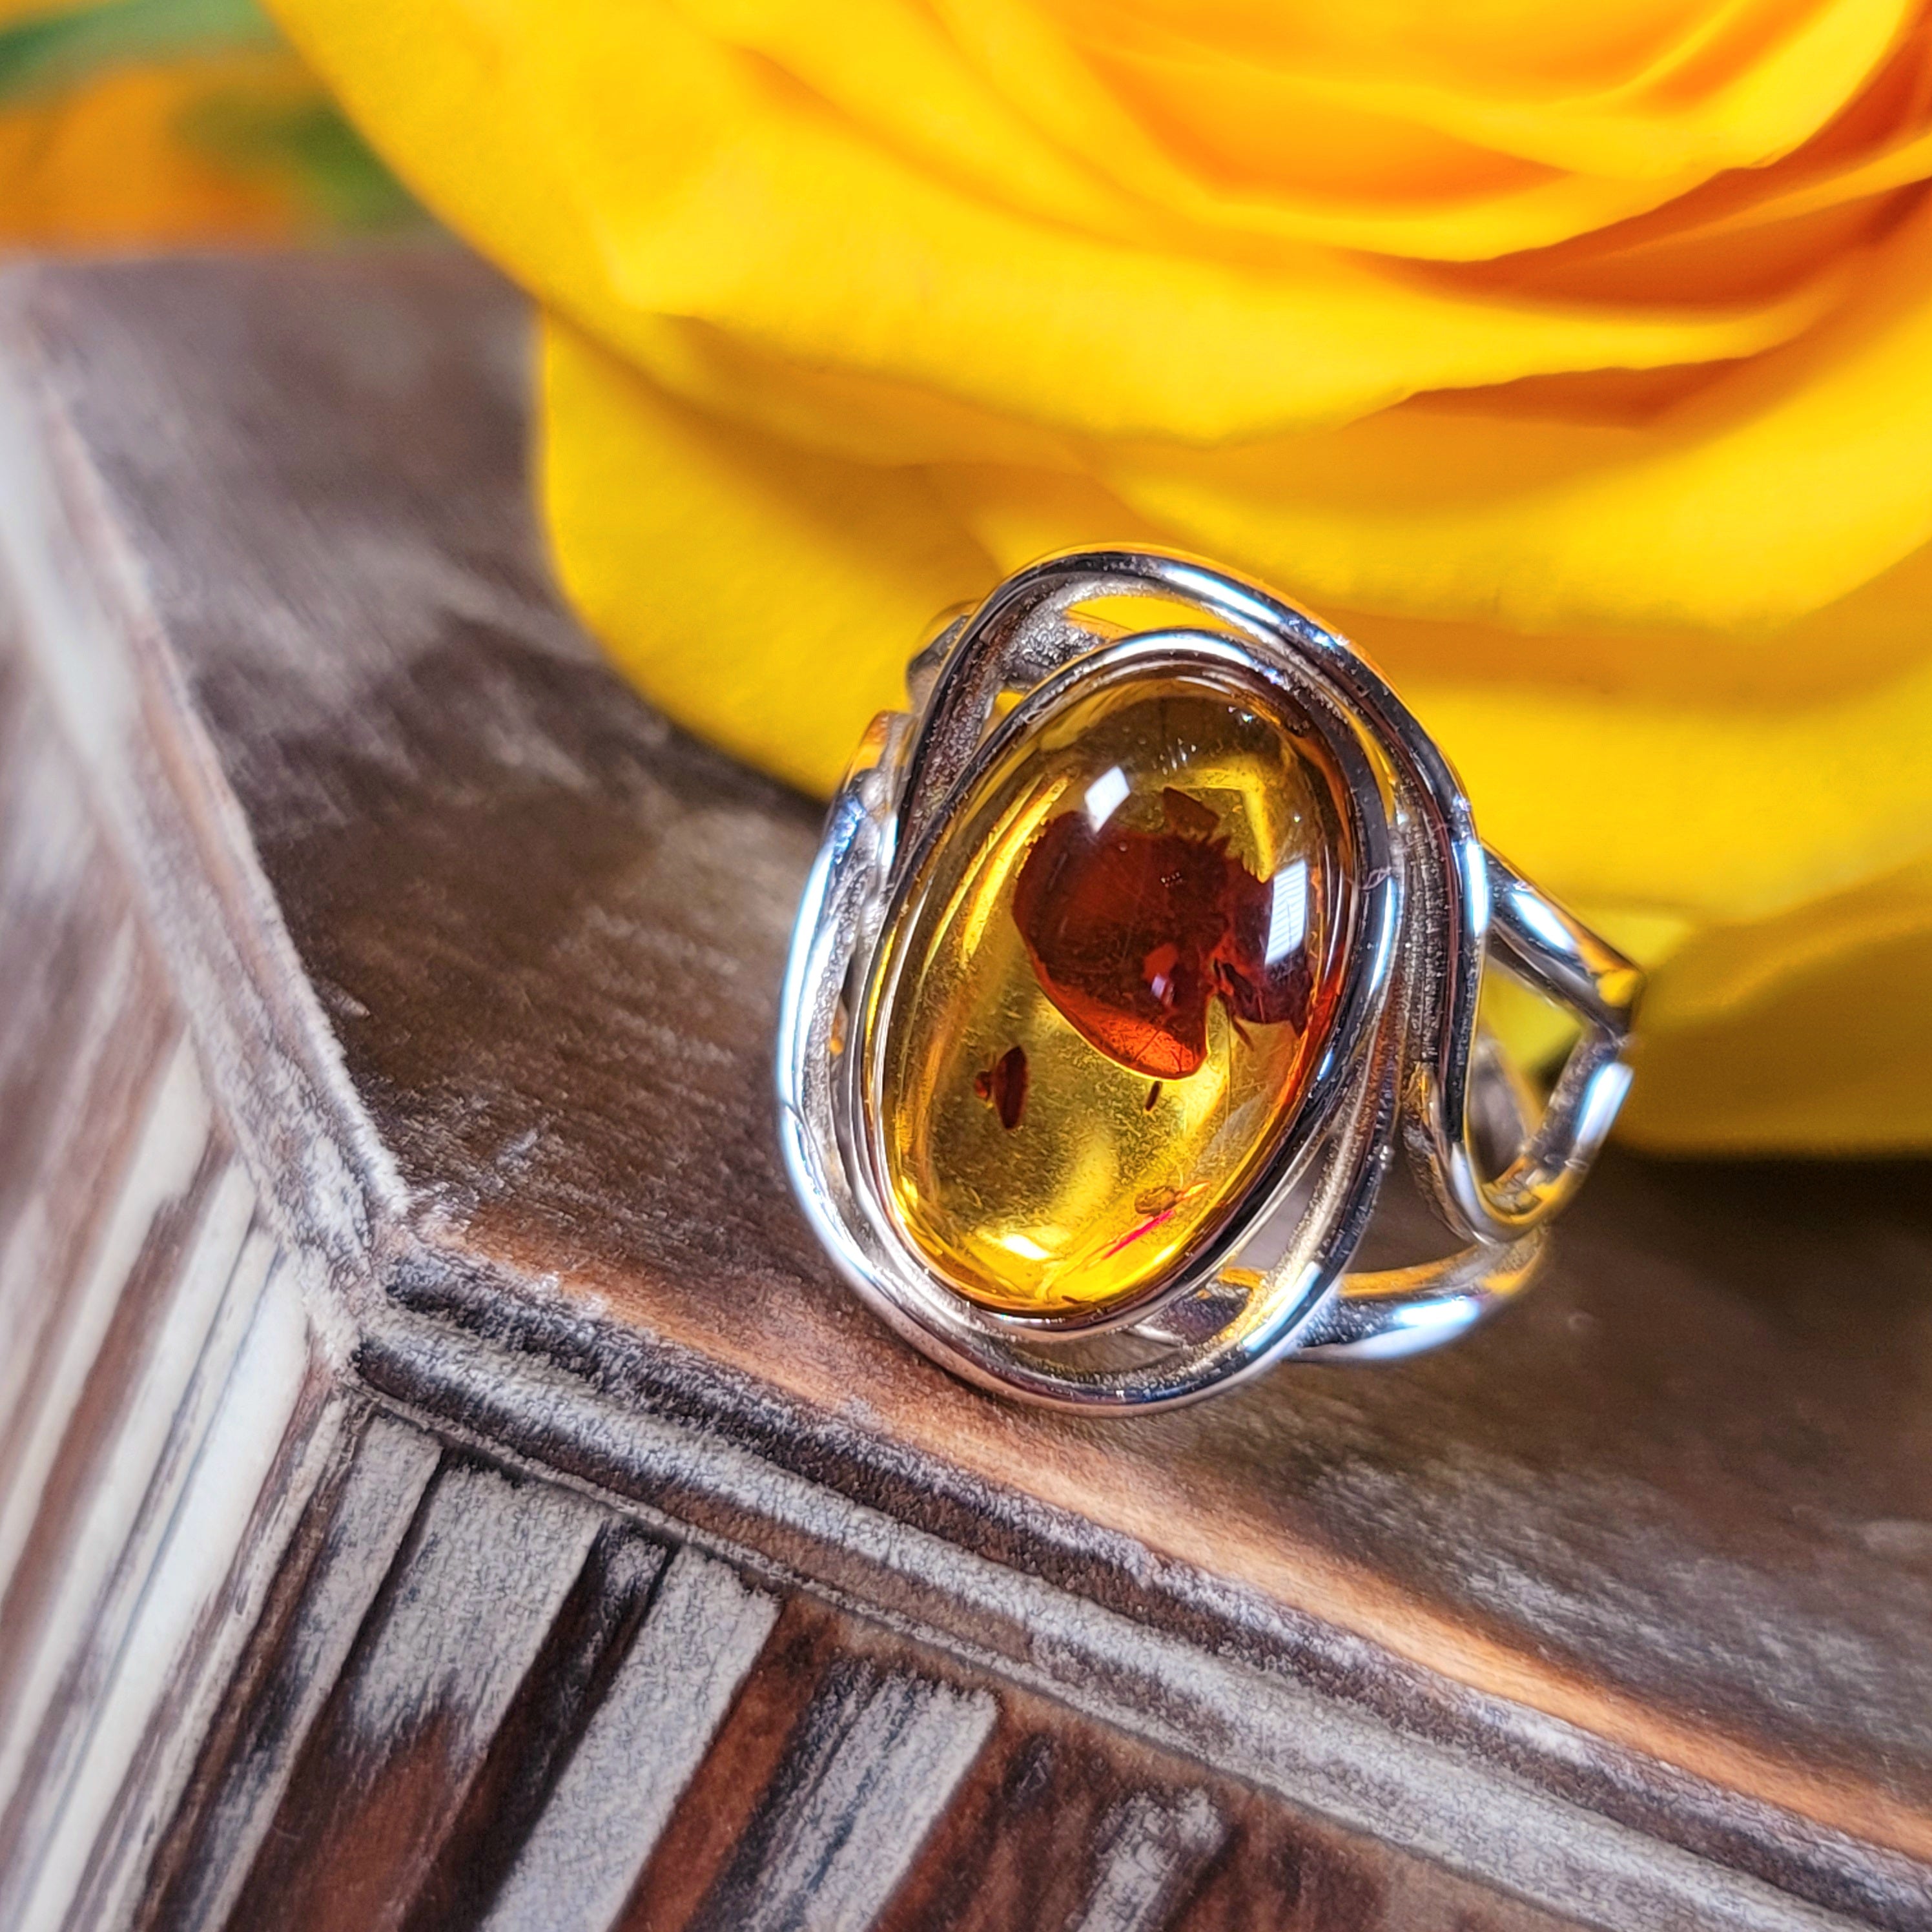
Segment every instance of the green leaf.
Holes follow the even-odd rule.
[[[158,62],[194,52],[280,45],[280,36],[252,0],[110,0],[112,3],[28,20],[0,31],[0,104],[68,87],[106,68]]]
[[[312,99],[294,102],[266,100],[238,88],[217,92],[198,103],[179,126],[182,137],[226,168],[240,174],[268,172],[291,181],[324,226],[345,232],[430,226],[429,218],[320,88]]]

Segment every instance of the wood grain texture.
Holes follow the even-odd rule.
[[[372,1932],[402,1926],[452,1827],[525,1673],[536,1660],[596,1535],[598,1517],[578,1499],[473,1464],[444,1466],[422,1504],[404,1546],[296,1760],[282,1798],[227,1922],[238,1928],[274,1924],[300,1932]]]
[[[10,1701],[3,1767],[11,1798],[0,1819],[0,1868],[20,1870],[17,1852],[71,1803],[104,1719],[110,1691],[238,1354],[256,1315],[274,1254],[272,1241],[251,1226],[254,1200],[245,1178],[231,1164],[210,1194],[163,1312],[153,1310],[153,1292],[124,1295],[117,1312],[153,1316],[138,1385],[128,1388],[124,1360],[98,1362],[36,1519],[22,1574],[6,1605],[8,1634],[21,1640],[20,1653],[0,1667],[17,1694]]]
[[[260,1220],[254,1187],[215,1115],[181,1011],[121,858],[102,832],[75,759],[15,654],[0,674],[0,1304],[4,1304],[0,1495],[0,1922],[26,1932],[123,1920],[162,1822],[178,1801],[199,1712],[230,1678],[237,1623],[280,1548],[279,1527],[304,1492],[303,1464],[330,1406],[316,1389],[308,1319],[285,1257]]]
[[[593,1722],[616,1669],[643,1617],[670,1554],[664,1546],[618,1522],[606,1522],[591,1541],[587,1556],[496,1732],[476,1778],[404,1921],[410,1932],[450,1932],[476,1926],[490,1911],[538,1820],[561,1826],[572,1814],[555,1792],[560,1770],[572,1759],[590,1713]],[[548,1888],[550,1908],[568,1917],[575,1898],[572,1888],[558,1884]],[[572,1844],[580,1851],[603,1834],[566,1828]],[[629,1785],[637,1769],[627,1764],[619,1769],[619,1782]]]
[[[405,1425],[379,1417],[366,1420],[330,1480],[320,1485],[281,1568],[278,1587],[250,1634],[252,1654],[241,1661],[224,1710],[204,1743],[198,1784],[175,1820],[173,1839],[158,1858],[138,1921],[148,1932],[179,1932],[224,1924],[280,1807],[301,1751],[410,1528],[440,1457],[433,1440]]]
[[[185,1405],[180,1417],[189,1426],[206,1415],[183,1481],[136,1587],[112,1652],[89,1646],[100,1679],[62,1710],[67,1720],[83,1720],[86,1730],[34,1858],[22,1864],[34,1880],[18,1922],[23,1932],[52,1932],[67,1926],[126,1923],[152,1846],[178,1796],[196,1706],[203,1716],[232,1658],[235,1618],[275,1558],[278,1530],[298,1484],[284,1481],[308,1433],[304,1398],[312,1391],[306,1316],[284,1271],[269,1270],[214,1402]],[[148,1538],[136,1536],[123,1556],[124,1570],[145,1554]]]
[[[490,1870],[506,1914],[552,1822],[584,1898],[630,1886],[625,1924],[679,1928],[781,1892],[819,1798],[782,1796],[793,1739],[830,1738],[813,1793],[833,1789],[840,1737],[964,1737],[989,1682],[999,1708],[927,1820],[932,1845],[1000,1809],[980,1783],[1022,1705],[1077,1714],[1055,1765],[1139,1748],[1216,1767],[1132,1789],[1118,1767],[1053,1788],[1029,1876],[1037,1920],[944,1889],[916,1846],[878,1923],[1099,1924],[1819,1924],[1828,1910],[1899,1928],[1932,1919],[1932,1176],[1922,1163],[1810,1171],[1608,1161],[1567,1225],[1548,1285],[1455,1351],[1374,1372],[1300,1370],[1186,1414],[1108,1427],[1012,1411],[952,1383],[895,1342],[834,1284],[786,1196],[772,1136],[768,1042],[790,910],[816,836],[813,808],[688,741],[624,692],[556,608],[524,497],[522,315],[500,288],[457,258],[32,269],[0,293],[0,412],[16,453],[0,482],[0,562],[29,673],[0,730],[37,705],[58,716],[105,830],[76,818],[44,862],[20,847],[40,958],[84,954],[74,990],[43,967],[35,999],[77,1066],[131,905],[190,1023],[199,1078],[305,1280],[330,1372],[474,1452],[567,1484],[671,1543],[694,1535],[788,1606],[670,1808],[642,1803],[596,1859],[566,1828],[604,1734],[629,1736],[616,1694],[678,1568],[626,1570],[601,1526],[517,1640],[572,1723],[548,1732],[515,1678],[464,1691],[465,1730],[419,1683],[388,1730],[351,1700],[302,1719],[280,1796],[241,1805],[261,1838],[247,1910],[304,1892],[376,1806],[422,1822],[356,1909],[426,1931],[477,1912],[452,1850],[513,1816]],[[922,1634],[916,1661],[890,1663],[800,1609],[800,1591]],[[106,1104],[69,1108],[101,1174],[151,1172]],[[0,1022],[0,1086],[51,1124],[62,1102]],[[94,1229],[0,1228],[84,1282]],[[37,1149],[0,1136],[0,1202],[34,1196]],[[328,1816],[296,1850],[261,1818],[298,1802]],[[51,1436],[27,1416],[7,1467],[48,1466]],[[34,1344],[54,1362],[88,1307],[84,1291]],[[500,1732],[536,1768],[490,1768]]]
[[[776,1932],[807,1922],[856,1928],[869,1926],[890,1898],[922,1840],[942,1814],[992,1726],[996,1706],[987,1691],[959,1689],[848,1657],[826,1672],[788,1739],[786,1756],[692,1921],[692,1932]]]
[[[920,1834],[890,1826],[889,1860],[899,1875],[878,1912],[847,1921],[883,1932],[1068,1932],[1105,1926],[1193,1932],[1557,1932],[1561,1922],[1364,1838],[1269,1802],[1196,1762],[1087,1724],[1058,1702],[1006,1688],[946,1802]],[[626,1932],[677,1932],[717,1922],[746,1847],[770,1844],[747,1823],[784,1813],[812,1762],[831,1756],[884,1688],[892,1700],[968,1696],[975,1687],[955,1659],[857,1619],[796,1598],[788,1603],[702,1768],[673,1816],[622,1920]],[[814,1925],[842,1922],[802,1910],[789,1923]]]
[[[544,1804],[479,1919],[487,1932],[604,1932],[614,1923],[770,1629],[778,1605],[724,1565],[688,1547],[677,1555],[650,1610],[649,1620],[622,1658],[557,1774]]]

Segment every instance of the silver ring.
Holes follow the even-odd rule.
[[[792,942],[776,1046],[781,1136],[796,1196],[832,1259],[879,1316],[950,1370],[1004,1395],[1080,1412],[1123,1413],[1198,1400],[1288,1359],[1386,1358],[1446,1342],[1522,1287],[1610,1129],[1629,1083],[1622,1058],[1641,974],[1483,845],[1448,761],[1381,677],[1346,641],[1264,590],[1192,559],[1148,550],[1064,554],[1016,574],[917,655],[908,674],[912,708],[874,721],[833,802]],[[1485,965],[1497,968],[1573,1016],[1575,1043],[1544,1092],[1478,1022]],[[1448,1252],[1416,1267],[1349,1274],[1399,1141],[1447,1234]]]

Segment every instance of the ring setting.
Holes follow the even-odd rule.
[[[1448,762],[1378,674],[1342,640],[1260,586],[1183,556],[1126,548],[1062,555],[1013,576],[913,660],[910,710],[874,721],[835,800],[799,915],[782,1004],[777,1057],[782,1141],[797,1197],[841,1274],[890,1324],[954,1372],[1009,1396],[1084,1413],[1127,1413],[1199,1399],[1287,1360],[1388,1357],[1446,1341],[1523,1286],[1622,1103],[1637,969],[1484,848]],[[1545,1094],[1478,1022],[1486,967],[1567,1010],[1576,1038]],[[1348,1271],[1398,1148],[1443,1226],[1448,1252],[1418,1266]]]

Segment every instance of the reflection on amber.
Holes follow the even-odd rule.
[[[1059,713],[983,780],[915,880],[872,1031],[877,1054],[879,1124],[892,1208],[914,1244],[961,1292],[992,1307],[1047,1316],[1139,1295],[1183,1263],[1220,1224],[1276,1146],[1304,1091],[1339,988],[1348,862],[1338,781],[1318,743],[1232,674],[1148,674],[1120,675]]]

